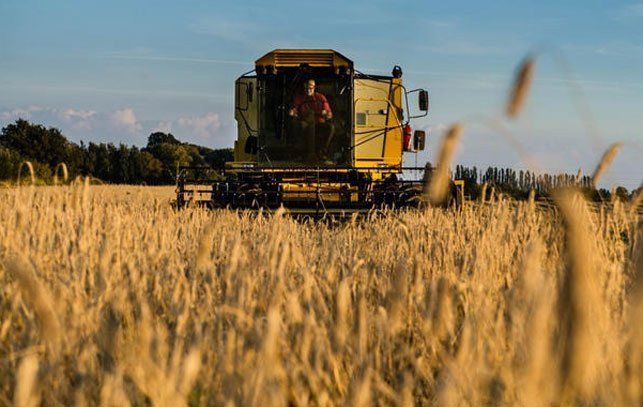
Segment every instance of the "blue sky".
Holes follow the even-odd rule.
[[[417,157],[419,163],[433,159],[444,128],[454,121],[464,120],[465,134],[455,161],[469,165],[491,165],[575,172],[580,168],[589,175],[609,144],[618,140],[625,144],[603,182],[605,187],[620,184],[636,188],[643,179],[643,3],[611,1],[450,1],[333,1],[149,1],[62,1],[1,0],[0,9],[0,127],[20,117],[58,128],[72,140],[121,142],[142,146],[152,130],[170,131],[180,139],[214,147],[231,147],[236,134],[233,116],[233,79],[252,68],[255,59],[274,48],[334,48],[353,60],[362,72],[388,73],[394,64],[403,66],[406,85],[426,88],[432,93],[429,118],[417,121],[413,126],[430,130],[428,149]],[[523,116],[507,125],[512,138],[524,146],[526,153],[520,155],[500,132],[484,124],[480,118],[495,118],[501,112],[516,65],[528,52],[538,50],[535,79]],[[570,70],[571,76],[558,63],[561,54]]]

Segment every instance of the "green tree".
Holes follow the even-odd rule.
[[[18,168],[20,164],[23,160],[21,156],[16,152],[7,148],[0,148],[0,180],[7,180],[15,178],[17,174]]]
[[[148,184],[157,184],[161,183],[161,177],[163,169],[162,163],[150,153],[146,151],[141,151],[138,157],[138,163],[139,173],[142,180]]]
[[[183,144],[178,140],[170,133],[154,132],[148,138],[147,148],[149,149],[162,144],[171,144],[178,145]]]
[[[0,144],[18,153],[25,159],[40,162],[48,165],[52,170],[59,162],[66,162],[69,166],[70,157],[73,147],[71,144],[59,130],[55,128],[48,129],[41,125],[34,125],[23,119],[18,119],[14,124],[10,124],[4,128],[0,134]]]
[[[219,168],[233,159],[231,149],[214,150],[206,147],[181,142],[171,134],[157,132],[150,134],[146,148],[141,149],[122,144],[117,147],[110,143],[92,143],[79,145],[69,141],[58,129],[32,124],[25,120],[20,119],[5,127],[0,134],[0,179],[15,179],[21,162],[28,160],[32,162],[37,177],[47,182],[51,181],[52,174],[56,166],[62,162],[66,164],[71,177],[82,175],[92,176],[111,183],[129,183],[168,184],[174,182],[177,166],[193,165]]]

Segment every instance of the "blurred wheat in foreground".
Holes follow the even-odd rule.
[[[625,205],[603,208],[590,207],[573,191],[557,196],[558,211],[540,208],[532,202],[518,203],[499,198],[490,203],[472,203],[461,213],[432,208],[334,224],[300,222],[280,213],[270,216],[191,209],[175,213],[168,205],[169,188],[74,185],[0,190],[0,405],[283,405],[475,405],[488,404],[549,405],[553,404],[636,405],[643,403],[642,263],[643,228],[639,214]]]

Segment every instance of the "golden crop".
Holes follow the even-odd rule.
[[[171,188],[74,185],[0,190],[0,404],[33,405],[100,405],[155,404],[315,405],[510,404],[640,404],[643,400],[643,300],[643,229],[638,212],[616,201],[612,209],[591,210],[571,192],[557,195],[558,211],[496,198],[492,203],[470,204],[462,213],[435,208],[333,223],[297,221],[279,212],[271,216],[193,209],[176,212],[168,206]]]

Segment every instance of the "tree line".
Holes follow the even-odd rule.
[[[162,185],[175,183],[177,165],[208,166],[219,169],[227,161],[233,161],[232,149],[213,149],[179,141],[172,134],[160,132],[151,133],[144,148],[132,147],[122,144],[81,142],[77,144],[68,140],[58,129],[31,123],[23,118],[1,129],[0,135],[0,181],[15,180],[24,160],[32,163],[36,178],[45,183],[51,182],[58,163],[65,163],[70,177],[90,176],[108,183]],[[483,172],[474,167],[470,168],[459,165],[455,167],[454,178],[465,180],[465,194],[474,199],[479,197],[482,183],[492,185],[498,191],[518,199],[525,199],[532,189],[539,196],[548,196],[553,188],[572,185],[579,186],[589,199],[599,200],[609,198],[613,192],[626,199],[629,195],[625,188],[619,187],[612,191],[592,188],[590,177],[580,174],[536,174],[532,172],[507,168],[489,167]]]
[[[131,147],[123,144],[115,145],[111,143],[76,143],[69,141],[57,128],[48,128],[39,124],[33,124],[23,119],[19,119],[3,128],[0,134],[0,180],[15,180],[21,165],[25,160],[32,163],[36,177],[44,183],[51,182],[55,170],[59,163],[65,163],[70,177],[83,176],[90,176],[109,183],[163,185],[175,183],[177,165],[222,167],[226,161],[231,161],[233,157],[231,149],[213,149],[179,141],[170,133],[157,132],[150,134],[145,148]]]
[[[488,167],[485,172],[479,171],[475,166],[471,168],[457,165],[454,174],[454,178],[465,180],[465,194],[475,200],[479,197],[482,184],[491,185],[498,191],[517,199],[526,199],[532,189],[540,197],[548,197],[553,189],[568,186],[578,186],[587,198],[598,201],[611,198],[612,194],[616,194],[619,198],[627,200],[631,195],[626,188],[619,186],[612,191],[604,189],[597,189],[593,187],[590,176],[584,175],[580,172],[576,174],[537,174],[528,170],[516,170],[509,168]]]

